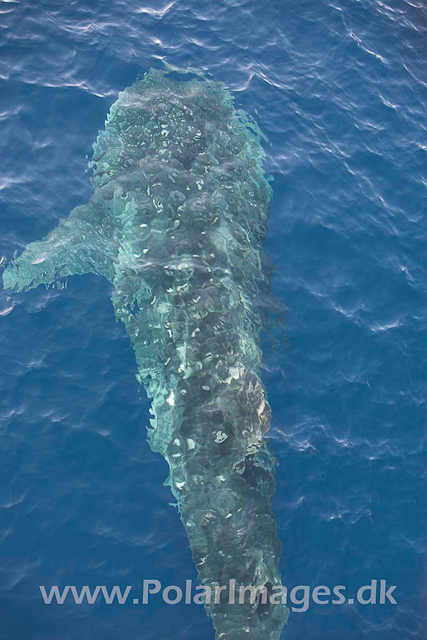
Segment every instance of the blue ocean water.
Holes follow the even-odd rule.
[[[423,50],[427,28],[427,14],[421,0],[268,1],[120,0],[105,1],[1,0],[0,5],[0,164],[0,253],[9,259],[29,242],[43,237],[74,207],[87,201],[91,194],[86,157],[116,95],[151,67],[196,67],[231,88],[237,106],[254,115],[268,138],[266,172],[274,177],[267,250],[275,265],[274,291],[288,308],[286,353],[266,347],[266,382],[273,411],[271,439],[280,462],[274,505],[283,547],[282,570],[285,585],[345,585],[351,592],[377,578],[396,586],[396,605],[314,605],[305,613],[292,612],[284,639],[375,640],[422,638],[425,633],[426,566],[425,559],[426,532],[422,498],[425,477],[424,350],[426,319],[424,237],[426,134],[425,102],[427,81]],[[165,604],[158,598],[148,605],[43,605],[37,585],[139,585],[144,578],[180,585],[196,576],[185,533],[164,481],[168,470],[162,458],[151,452],[145,440],[149,404],[137,382],[134,355],[123,326],[115,324],[108,283],[91,275],[69,280],[66,291],[40,289],[19,295],[0,291],[0,555],[0,640],[117,640],[215,637],[202,606]]]

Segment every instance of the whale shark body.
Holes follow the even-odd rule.
[[[164,456],[171,470],[167,482],[175,496],[201,582],[212,589],[229,584],[260,587],[269,595],[280,588],[279,558],[281,549],[271,505],[276,461],[263,436],[269,430],[270,410],[260,371],[262,360],[260,338],[270,294],[270,272],[262,250],[272,190],[262,168],[264,158],[259,131],[253,121],[233,108],[233,99],[222,83],[197,80],[175,80],[162,71],[153,70],[118,96],[93,147],[93,194],[88,203],[73,210],[44,240],[29,244],[22,255],[6,266],[3,276],[4,286],[18,291],[60,283],[64,277],[92,272],[104,276],[114,287],[112,298],[116,318],[124,323],[137,357],[138,377],[152,400],[148,437],[151,448]],[[278,640],[289,612],[279,598],[276,605],[261,597],[233,603],[222,597],[204,603],[212,618],[218,640]]]

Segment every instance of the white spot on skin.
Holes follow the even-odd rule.
[[[175,403],[174,398],[174,393],[175,392],[171,391],[169,396],[166,400],[166,401],[170,406],[174,406]]]
[[[39,257],[34,260],[31,264],[35,264],[34,265],[43,263],[48,257],[49,256],[45,253]]]
[[[192,266],[191,265],[191,264],[187,262],[183,261],[177,265],[177,269],[179,270],[186,269]]]
[[[257,408],[257,413],[259,417],[260,417],[264,410],[266,404],[264,399],[263,399],[260,404]]]
[[[226,383],[230,384],[233,379],[239,379],[240,375],[240,371],[239,367],[230,367],[229,370],[229,375],[225,380]]]

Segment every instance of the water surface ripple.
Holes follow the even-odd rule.
[[[287,585],[343,584],[352,591],[376,578],[397,585],[395,606],[315,606],[305,613],[292,613],[284,638],[398,640],[423,637],[425,588],[425,530],[421,513],[425,427],[423,408],[423,342],[426,324],[423,245],[426,142],[424,44],[427,30],[426,11],[421,0],[270,1],[240,0],[119,0],[105,1],[0,0],[0,224],[0,254],[8,258],[51,230],[72,208],[87,201],[91,193],[85,159],[116,95],[152,66],[198,67],[215,80],[223,80],[235,96],[236,106],[254,115],[267,136],[267,172],[275,178],[267,249],[276,266],[274,290],[288,308],[286,354],[266,346],[266,382],[273,411],[271,436],[280,462],[275,508],[284,545],[282,575]],[[136,380],[133,353],[123,327],[116,325],[109,299],[109,284],[87,275],[63,291],[40,289],[21,296],[0,291],[0,470],[0,640],[161,640],[173,636],[187,640],[214,639],[211,624],[200,605],[168,606],[158,600],[145,608],[104,604],[44,606],[37,585],[139,585],[144,577],[178,585],[196,577],[184,532],[164,481],[167,465],[145,443],[148,406]]]

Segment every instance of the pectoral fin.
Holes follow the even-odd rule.
[[[27,246],[21,256],[6,266],[3,276],[4,288],[14,288],[18,291],[28,290],[43,284],[47,286],[57,283],[62,278],[72,275],[81,275],[87,273],[96,273],[104,276],[111,281],[116,250],[115,246],[102,229],[93,225],[87,215],[90,204],[73,210],[68,218],[62,220],[59,224],[44,240],[31,243]]]

